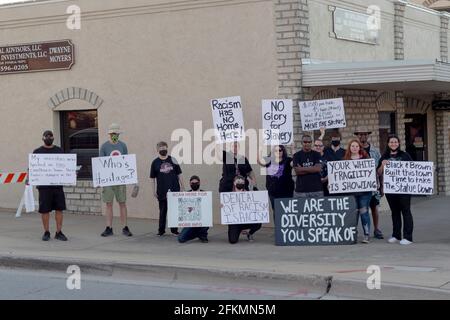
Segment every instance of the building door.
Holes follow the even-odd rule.
[[[427,114],[405,114],[405,140],[406,150],[411,156],[414,161],[428,161],[427,144]]]

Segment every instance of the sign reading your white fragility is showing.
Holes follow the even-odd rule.
[[[63,185],[67,186],[72,185],[76,185],[76,168],[77,158],[76,154],[29,154],[29,183],[33,186],[50,186]]]
[[[234,97],[220,98],[211,100],[211,104],[215,131],[216,135],[216,143],[222,143],[245,140],[245,133],[241,100],[239,96]]]
[[[138,182],[137,178],[136,159],[136,155],[132,154],[130,155],[126,155],[102,157],[92,158],[93,183],[94,187],[102,187],[120,185],[137,184]]]
[[[402,194],[425,195],[432,195],[434,192],[434,167],[433,162],[396,161],[388,161],[384,168],[383,187],[384,193],[389,194]]]
[[[377,189],[376,168],[374,159],[364,159],[360,160],[353,160],[333,161],[327,162],[329,184],[329,192],[332,194],[354,192],[376,191]]]
[[[221,209],[221,222],[223,225],[238,224],[269,223],[269,204],[267,191],[253,191],[249,192],[238,192],[220,193]]]
[[[212,192],[167,192],[168,206],[168,227],[212,227]]]
[[[262,100],[262,116],[263,140],[265,145],[288,145],[292,143],[293,137],[293,102],[289,99],[283,99],[279,100]]]
[[[346,123],[343,99],[338,97],[337,99],[317,100],[311,101],[299,102],[300,112],[303,131],[308,131],[317,130],[321,128],[329,129],[346,127]]]

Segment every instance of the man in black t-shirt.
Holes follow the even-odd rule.
[[[158,199],[160,214],[158,235],[162,237],[165,233],[168,206],[167,199],[167,192],[179,192],[183,188],[182,173],[181,169],[175,158],[168,155],[168,146],[166,142],[161,142],[157,144],[157,150],[160,156],[154,160],[151,165],[150,176],[152,180],[153,194]],[[171,228],[171,232],[175,235],[179,235],[178,228]]]
[[[294,154],[293,159],[293,167],[297,176],[294,197],[323,197],[323,192],[320,172],[322,167],[321,162],[321,157],[319,153],[312,150],[312,138],[308,135],[304,135],[302,138],[302,143],[303,147],[302,150]]]
[[[63,186],[37,186],[39,194],[39,212],[41,216],[44,229],[44,234],[41,239],[44,241],[50,241],[49,220],[51,211],[55,210],[56,229],[55,239],[63,241],[67,241],[67,237],[62,232],[63,216],[63,212],[66,208],[65,196]],[[54,137],[52,131],[48,130],[43,133],[42,141],[44,141],[44,145],[33,151],[33,154],[63,154],[64,152],[60,147],[53,145]]]
[[[341,148],[341,136],[339,132],[340,131],[334,131],[331,135],[331,146],[330,146],[324,150],[324,158],[325,158],[327,162],[334,161],[342,161],[345,155],[345,149]]]

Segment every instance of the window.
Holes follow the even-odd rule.
[[[396,134],[396,116],[395,112],[379,112],[379,132],[380,150],[382,154],[386,149],[387,147],[387,141],[389,134]]]
[[[96,110],[88,110],[86,111],[66,111],[60,113],[61,120],[62,142],[62,147],[65,153],[77,153],[77,165],[82,166],[78,174],[78,179],[87,180],[92,179],[92,172],[91,157],[98,157],[99,151],[98,122]]]

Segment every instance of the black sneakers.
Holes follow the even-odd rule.
[[[123,235],[130,237],[132,236],[132,234],[129,229],[128,226],[125,226],[122,231]]]
[[[113,231],[111,227],[106,227],[105,231],[100,235],[103,237],[105,237],[113,235]]]
[[[47,230],[42,237],[42,240],[45,241],[49,241],[51,237],[50,234],[49,230],[48,232]]]
[[[200,238],[200,241],[203,243],[208,243],[209,242],[207,238]]]
[[[66,241],[68,240],[66,236],[62,233],[62,231],[58,232],[56,232],[55,237],[55,239],[62,241]]]

